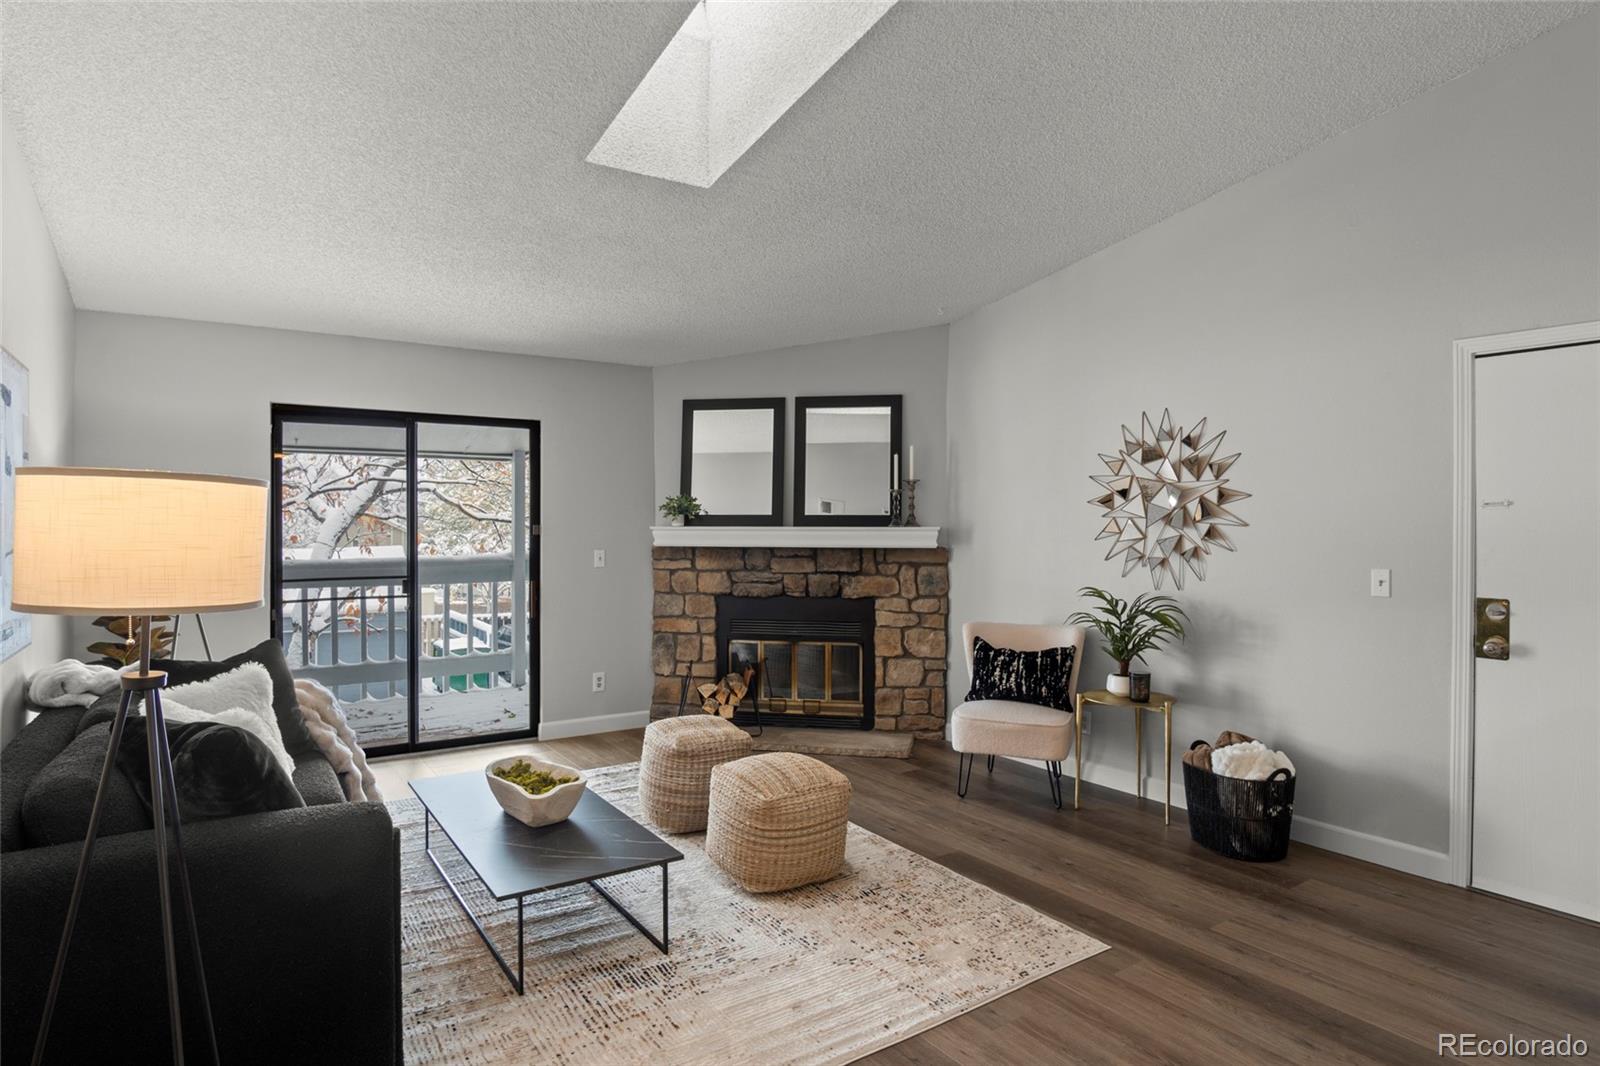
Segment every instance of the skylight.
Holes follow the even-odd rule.
[[[891,8],[897,0],[700,0],[587,157],[590,163],[708,188]]]

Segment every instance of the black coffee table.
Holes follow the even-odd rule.
[[[668,952],[668,864],[682,859],[684,855],[587,788],[569,820],[549,826],[531,829],[505,813],[491,793],[481,771],[409,781],[410,787],[425,807],[425,851],[518,995],[524,994],[524,906],[527,896],[579,884],[588,884],[663,953]],[[514,973],[431,849],[431,825],[435,820],[495,900],[517,901],[517,965]],[[662,925],[659,939],[597,883],[599,879],[660,865],[662,878]]]

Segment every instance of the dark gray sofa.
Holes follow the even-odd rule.
[[[314,749],[297,753],[294,780],[308,806],[188,824],[182,829],[218,1042],[224,1063],[397,1064],[401,1062],[399,834],[381,803],[346,803],[332,766]],[[171,1062],[152,829],[99,838],[50,1037],[46,1062]],[[0,1060],[25,1063],[31,1054],[80,852],[80,843],[29,846],[20,811],[29,781],[75,737],[82,709],[43,711],[0,752]],[[180,918],[178,930],[187,1054],[195,1062],[211,1061],[198,1021],[198,1001],[186,931]]]

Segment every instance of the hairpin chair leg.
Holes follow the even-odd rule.
[[[995,764],[995,757],[993,754],[989,754],[986,758],[986,768],[989,773],[993,772]]]
[[[1062,809],[1063,802],[1061,778],[1062,772],[1060,763],[1056,761],[1046,761],[1045,768],[1053,802],[1057,810]]]
[[[969,786],[972,766],[976,755],[969,753],[958,753],[957,788],[958,797],[965,797]]]

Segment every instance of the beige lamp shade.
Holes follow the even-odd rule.
[[[115,469],[24,467],[15,472],[12,609],[26,613],[152,615],[245,609],[262,605],[267,509],[267,487],[262,481],[218,476]]]

